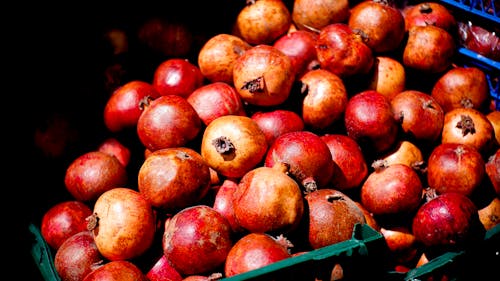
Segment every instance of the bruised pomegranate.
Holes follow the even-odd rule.
[[[335,164],[332,159],[332,156],[328,147],[324,141],[317,135],[309,131],[297,131],[281,134],[269,148],[264,160],[265,167],[273,167],[279,163],[283,163],[289,166],[289,174],[300,183],[307,193],[308,192],[324,187],[329,184],[335,168]]]
[[[325,129],[342,118],[348,99],[348,94],[343,82],[340,77],[327,70],[321,69],[307,71],[300,79],[302,85],[301,92],[304,96],[302,103],[302,116],[305,126],[314,129]]]
[[[258,111],[252,114],[251,118],[254,120],[264,133],[269,146],[274,142],[277,137],[285,133],[295,131],[299,131],[303,130],[305,126],[302,118],[295,112],[290,110],[282,109],[274,109],[276,110],[264,111]]]
[[[416,141],[423,143],[431,144],[440,139],[444,121],[444,111],[438,101],[430,95],[417,90],[405,90],[395,95],[391,101],[391,106],[394,113],[394,117],[398,122],[401,129],[405,134]]]
[[[93,235],[89,231],[85,230],[75,234],[67,239],[65,241],[56,251],[54,259],[54,266],[61,280],[70,281],[81,281],[84,277],[103,263],[104,261],[94,241]]]
[[[317,249],[326,246],[343,241],[351,239],[355,223],[363,224],[367,222],[362,211],[355,202],[342,192],[334,189],[325,188],[319,189],[310,193],[305,196],[308,204],[309,214],[308,239],[310,244],[313,249]]]
[[[368,174],[368,167],[364,156],[360,147],[356,141],[347,135],[339,134],[326,134],[319,137],[327,144],[332,155],[332,159],[338,168],[334,170],[331,182],[335,189],[343,190],[355,188],[359,187]]]
[[[249,43],[237,36],[229,34],[222,33],[213,36],[207,40],[198,53],[198,65],[201,72],[205,78],[212,82],[223,82],[232,85],[233,83],[233,71],[234,63],[238,57],[240,57],[244,52],[252,47]]]
[[[362,1],[359,3],[354,5],[350,10],[350,15],[347,22],[350,28],[354,30],[360,30],[365,38],[366,43],[374,52],[379,53],[392,51],[399,47],[405,35],[405,21],[403,15],[399,9],[389,4],[389,1],[375,0],[370,1]]]
[[[260,0],[258,1],[247,1],[245,6],[241,9],[236,18],[235,27],[237,35],[247,42],[253,45],[264,44],[271,44],[279,37],[287,32],[292,22],[292,17],[285,3],[281,0]]]
[[[300,29],[308,30],[310,31],[319,30],[328,25],[334,23],[345,22],[349,16],[349,0],[343,0],[332,1],[328,0],[295,0],[293,3],[292,18],[295,25]]]
[[[438,194],[449,192],[454,192],[463,194],[469,196],[478,188],[482,185],[483,180],[485,177],[485,163],[480,153],[473,147],[465,144],[453,143],[441,143],[433,149],[428,159],[427,174],[427,179],[429,187],[433,188]]]
[[[189,142],[196,138],[201,130],[201,120],[193,106],[182,96],[172,94],[168,94],[160,97],[154,100],[148,100],[140,117],[137,124],[137,132],[139,139],[144,146],[152,151],[165,148],[185,146]]]
[[[361,35],[357,33],[345,23],[333,23],[322,28],[319,33],[316,43],[316,47],[317,57],[321,68],[328,70],[342,78],[344,78],[358,74],[368,74],[372,68],[374,63],[374,56],[369,46],[364,43]]]
[[[496,143],[493,126],[484,113],[478,110],[471,108],[456,108],[445,113],[441,139],[441,143],[454,143],[467,144],[472,146],[484,155],[490,155],[491,149],[495,147]]]
[[[233,244],[231,237],[231,226],[224,216],[209,206],[201,205],[193,205],[182,210],[177,213],[170,219],[165,222],[165,228],[162,241],[164,254],[170,261],[173,267],[182,275],[198,274],[211,272],[223,264]]]
[[[415,170],[408,166],[403,164],[394,164],[387,166],[383,162],[375,161],[373,165],[375,170],[369,174],[362,186],[360,195],[362,205],[370,212],[376,216],[393,217],[398,217],[410,214],[419,207],[422,198],[423,186],[419,176]]]
[[[273,46],[261,44],[253,47],[248,50],[235,60],[233,71],[233,80],[234,86],[240,95],[243,101],[253,105],[262,106],[273,106],[281,104],[289,97],[292,86],[295,79],[295,73],[290,58],[285,54]]]
[[[484,232],[484,228],[479,219],[477,206],[466,195],[458,193],[450,192],[439,195],[433,195],[429,190],[426,194],[427,198],[427,202],[420,206],[413,219],[412,226],[412,231],[418,243],[420,243],[426,248],[426,252],[431,254],[431,257],[444,251],[461,250],[474,245],[483,238]]]
[[[40,230],[43,238],[52,249],[57,250],[63,243],[66,240],[70,237],[82,231],[86,230],[86,218],[92,214],[91,208],[86,204],[80,201],[74,200],[70,200],[57,203],[51,207],[43,214]]]
[[[244,106],[240,96],[232,85],[222,82],[214,82],[200,87],[193,91],[187,98],[188,101],[197,113],[203,123],[207,125],[216,118],[225,115],[237,115],[246,116],[246,114]]]
[[[116,261],[112,261],[108,262],[94,270],[84,277],[83,281],[94,281],[111,280],[134,281],[149,281],[145,275],[138,266],[130,261],[124,260],[120,260]]]
[[[107,101],[104,110],[104,122],[108,130],[112,132],[118,132],[128,128],[135,128],[138,120],[142,112],[141,101],[146,98],[154,99],[160,96],[160,94],[153,86],[153,85],[144,81],[134,80],[126,83],[115,90],[114,91]]]
[[[121,187],[116,187],[103,193],[95,202],[92,215],[88,217],[88,229],[92,232],[97,247],[102,255],[107,259],[113,261],[137,258],[152,246],[156,228],[156,218],[151,205],[139,192],[129,188]]]
[[[347,134],[349,136],[359,143],[364,152],[382,153],[388,150],[395,143],[398,132],[398,125],[395,119],[390,102],[385,96],[373,90],[366,90],[352,96],[348,101],[344,114],[344,121]]]
[[[91,151],[83,154],[74,159],[67,168],[64,180],[65,185],[70,194],[77,200],[87,202],[94,201],[104,192],[118,186],[126,184],[128,177],[126,169],[117,158],[107,153],[100,151]]]
[[[304,205],[301,188],[296,181],[287,175],[289,166],[278,162],[274,167],[258,167],[246,173],[241,179],[237,188],[233,194],[233,206],[235,218],[240,226],[251,232],[286,233],[296,229],[302,218],[304,211]]]
[[[268,148],[268,145],[264,133],[259,127],[256,122],[249,117],[232,115],[226,115],[214,119],[205,129],[201,142],[201,155],[209,166],[220,174],[227,177],[234,178],[240,178],[247,172],[252,169],[263,160]]]
[[[449,70],[440,77],[436,83],[435,83],[431,93],[432,97],[439,103],[445,112],[447,112],[455,108],[462,107],[473,108],[479,110],[483,110],[487,107],[487,103],[489,95],[488,81],[484,72],[480,69],[476,67],[458,67],[458,66]]]
[[[245,235],[235,242],[227,255],[224,267],[224,272],[226,277],[230,277],[239,274],[260,268],[275,262],[291,257],[288,247],[293,246],[282,236],[276,238],[265,233],[250,233]]]
[[[166,210],[177,210],[194,204],[198,202],[208,193],[210,186],[210,174],[209,167],[200,154],[194,150],[186,147],[178,147],[174,148],[167,148],[154,151],[145,159],[138,172],[138,190],[154,208]]]
[[[408,30],[408,38],[404,47],[403,54],[403,66],[428,74],[439,73],[446,71],[451,65],[456,46],[453,36],[447,31],[439,27],[431,25],[424,26],[414,26]]]

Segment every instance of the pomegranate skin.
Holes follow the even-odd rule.
[[[209,206],[201,205],[195,205],[181,210],[165,223],[165,229],[162,240],[164,253],[168,258],[175,269],[182,275],[186,275],[199,274],[211,272],[224,263],[225,259],[233,244],[231,238],[231,226],[224,216]]]
[[[111,261],[99,267],[84,277],[83,281],[97,281],[110,280],[133,281],[149,281],[145,274],[141,270],[138,266],[133,263],[129,261],[123,260],[118,261]]]
[[[91,151],[78,156],[67,168],[64,180],[66,188],[75,199],[84,202],[90,202],[94,201],[103,193],[108,190],[117,186],[121,186],[127,183],[128,178],[126,169],[117,158],[107,153],[100,151]]]
[[[427,161],[427,179],[429,187],[435,189],[438,194],[449,192],[455,192],[470,196],[474,191],[480,187],[485,177],[485,163],[480,153],[474,148],[468,145],[455,143],[442,143],[434,148]]]
[[[332,189],[325,188],[311,192],[305,196],[309,207],[309,227],[308,236],[309,242],[313,249],[316,249],[336,243],[350,239],[352,236],[354,225],[358,223],[362,224],[367,223],[363,212],[354,201],[342,192]]]
[[[277,138],[268,150],[264,160],[265,167],[272,167],[278,163],[284,163],[290,166],[289,173],[295,179],[305,188],[306,192],[324,187],[329,184],[332,176],[336,168],[329,149],[325,142],[317,135],[309,131],[296,131],[283,134]]]
[[[75,234],[67,239],[56,252],[54,259],[54,266],[61,279],[65,281],[80,281],[93,270],[104,260],[99,251],[94,241],[93,235],[87,230]]]
[[[480,239],[483,239],[484,232],[484,228],[479,220],[478,209],[474,203],[466,196],[459,193],[451,192],[439,195],[422,204],[416,213],[412,222],[412,231],[417,241],[426,247],[429,252],[437,253],[446,250],[452,250],[463,249],[467,246],[471,246]]]
[[[305,127],[303,119],[294,111],[279,109],[268,111],[258,111],[252,114],[251,117],[254,120],[264,133],[269,146],[274,142],[277,137],[285,133],[295,131],[302,131]]]
[[[58,203],[45,212],[42,218],[40,231],[43,237],[49,246],[56,250],[63,244],[63,242],[73,235],[78,233],[87,229],[86,218],[92,214],[90,207],[81,201],[72,200],[70,201],[65,201]]]
[[[377,216],[387,215],[388,216],[403,215],[408,214],[416,210],[419,206],[421,202],[421,197],[423,189],[422,183],[419,176],[415,170],[408,166],[403,164],[394,164],[375,169],[366,179],[361,188],[361,202],[367,210]]]
[[[238,240],[228,253],[224,268],[225,275],[229,277],[246,272],[257,269],[278,261],[291,257],[291,255],[288,251],[287,247],[278,242],[275,238],[265,233],[249,233]]]

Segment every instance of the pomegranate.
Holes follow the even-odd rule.
[[[222,33],[213,36],[207,40],[198,53],[198,65],[201,72],[205,78],[212,82],[223,82],[232,85],[233,83],[233,73],[234,63],[238,57],[240,57],[244,52],[252,47],[250,44],[239,37],[235,35]]]
[[[315,46],[317,37],[317,33],[312,32],[304,30],[296,30],[298,31],[291,32],[281,36],[273,43],[273,47],[274,47],[281,51],[285,54],[290,57],[293,68],[297,78],[300,78],[307,71],[307,67],[309,64],[317,59],[316,51]]]
[[[392,57],[386,56],[375,56],[374,62],[373,73],[370,72],[368,89],[374,90],[380,93],[385,96],[390,100],[396,95],[404,90],[406,86],[406,72],[404,67],[401,62]]]
[[[130,261],[122,260],[108,262],[94,270],[84,277],[83,281],[94,281],[111,280],[134,281],[149,281],[145,275],[138,266]]]
[[[257,124],[264,133],[269,147],[274,142],[277,137],[285,133],[295,131],[302,131],[305,127],[303,119],[295,112],[290,110],[282,109],[274,109],[276,110],[264,111],[258,111],[252,114],[251,117]]]
[[[363,213],[365,218],[366,224],[375,230],[380,232],[381,227],[374,215],[365,208],[359,201],[355,201],[356,205],[360,208]]]
[[[368,74],[374,64],[374,56],[371,49],[363,40],[361,35],[357,33],[345,23],[333,23],[321,28],[316,43],[316,47],[317,57],[321,68],[328,70],[342,78],[349,77],[358,74]]]
[[[491,150],[495,147],[496,143],[493,126],[492,126],[490,121],[487,119],[485,114],[478,110],[471,108],[456,108],[445,113],[441,139],[441,143],[454,143],[467,144],[472,146],[476,149],[483,155],[490,155]]]
[[[200,154],[194,150],[186,147],[178,147],[174,148],[167,148],[154,151],[145,159],[138,172],[138,190],[152,206],[158,209],[173,211],[181,209],[199,202],[208,193],[210,186],[210,174],[209,167]]]
[[[197,88],[203,85],[204,77],[198,66],[193,64],[189,60],[180,58],[170,58],[160,63],[154,71],[152,85],[162,96],[167,95],[177,95],[185,98]]]
[[[113,137],[109,137],[100,143],[97,149],[99,151],[101,151],[107,153],[116,157],[124,167],[127,167],[130,161],[131,155],[131,150],[124,144],[117,139]]]
[[[408,38],[404,47],[403,56],[403,65],[408,68],[414,69],[420,72],[431,74],[436,73],[441,73],[447,70],[451,65],[456,46],[453,36],[446,30],[436,26],[430,25],[424,26],[414,26],[408,30]]]
[[[499,195],[500,197],[500,149],[497,149],[495,153],[494,153],[490,156],[485,164],[485,171],[488,178],[492,184],[493,187],[498,197]]]
[[[494,132],[497,143],[500,144],[500,111],[490,111],[490,112],[486,114],[487,119],[489,120],[493,127]]]
[[[271,44],[279,37],[287,32],[292,22],[292,17],[285,3],[281,0],[260,0],[258,1],[247,1],[245,6],[241,9],[236,18],[235,27],[237,35],[247,42],[253,45],[264,44]]]
[[[88,231],[84,230],[73,235],[64,241],[64,242],[57,250],[54,259],[54,266],[61,280],[70,281],[81,281],[85,276],[98,267],[104,262],[104,260],[99,251],[94,241],[93,235]]]
[[[77,200],[87,202],[93,202],[104,192],[115,187],[123,185],[127,183],[128,177],[126,169],[117,158],[107,153],[100,151],[91,151],[83,154],[74,159],[67,168],[64,180],[66,188],[73,197]]]
[[[209,166],[220,174],[227,177],[234,178],[240,178],[247,172],[252,169],[263,160],[268,147],[266,139],[264,134],[255,121],[249,117],[232,115],[227,115],[216,118],[205,129],[201,142],[201,155]]]
[[[469,196],[482,185],[483,180],[485,177],[485,163],[480,153],[473,147],[465,144],[453,143],[442,143],[434,147],[428,159],[427,174],[427,179],[429,187],[433,188],[438,194],[449,192],[454,192],[463,194]]]
[[[341,190],[353,189],[361,186],[361,184],[365,179],[368,174],[368,167],[364,156],[360,147],[356,141],[347,135],[339,134],[327,134],[319,136],[327,145],[332,155],[332,159],[338,168],[334,170],[331,182],[334,188]]]
[[[444,122],[444,110],[434,97],[423,92],[416,90],[405,90],[395,95],[391,101],[391,105],[395,118],[398,122],[402,132],[410,138],[420,143],[432,144],[439,140],[442,130]]]
[[[287,175],[289,166],[283,163],[278,163],[272,167],[258,167],[246,173],[241,179],[236,189],[233,193],[233,205],[234,215],[239,225],[251,232],[286,233],[296,229],[300,222],[304,211],[304,204],[301,189],[297,182]]]
[[[52,249],[57,250],[65,240],[77,233],[86,230],[86,218],[92,214],[92,210],[87,204],[80,201],[71,200],[57,203],[49,208],[43,215],[40,229],[42,237]]]
[[[422,244],[426,249],[427,254],[431,258],[446,251],[458,250],[473,246],[484,237],[484,228],[479,219],[477,206],[466,195],[453,192],[444,193],[440,195],[436,195],[431,189],[426,192],[426,202],[419,207],[413,219],[412,226],[412,232],[418,243]]]
[[[175,269],[182,275],[200,274],[211,272],[223,264],[233,244],[231,237],[231,226],[224,216],[209,206],[201,205],[194,205],[183,209],[175,214],[171,219],[165,222],[165,228],[162,240],[164,253]]]
[[[218,188],[214,199],[212,208],[222,214],[228,221],[230,225],[233,232],[238,233],[242,232],[245,229],[237,222],[235,215],[233,201],[233,195],[238,187],[238,182],[229,179],[225,179],[220,187]]]
[[[432,89],[431,95],[441,106],[444,112],[447,112],[454,108],[462,107],[473,108],[479,110],[483,110],[487,108],[487,103],[489,96],[489,92],[488,81],[485,73],[480,69],[476,67],[462,67],[456,66],[445,73],[437,80]]]
[[[274,106],[282,104],[289,97],[292,86],[295,79],[295,75],[290,58],[285,54],[273,46],[260,44],[249,49],[236,59],[233,66],[233,80],[234,86],[240,95],[243,101],[251,105],[264,106]]]
[[[197,113],[203,123],[207,125],[216,118],[225,115],[237,115],[246,116],[246,114],[244,106],[240,96],[234,87],[229,84],[222,82],[214,82],[200,87],[193,91],[187,98],[188,101]]]
[[[104,110],[104,121],[106,128],[112,132],[118,132],[130,128],[135,128],[138,120],[142,112],[141,101],[146,98],[154,99],[160,96],[160,93],[150,84],[144,81],[138,80],[134,80],[128,82],[114,90],[112,94],[107,101]]]
[[[280,135],[269,148],[264,159],[264,165],[267,167],[273,167],[279,163],[283,163],[289,166],[289,174],[302,185],[306,193],[326,186],[330,183],[335,167],[329,148],[323,140],[317,135],[309,131],[296,131]]]
[[[295,0],[293,2],[292,19],[299,29],[303,29],[311,31],[319,30],[330,24],[344,22],[349,18],[349,0],[343,0],[334,1],[326,0]]]
[[[425,162],[423,154],[421,150],[418,146],[411,142],[403,139],[404,140],[398,140],[394,148],[388,151],[380,157],[380,160],[384,161],[384,165],[388,166],[394,164],[403,164],[408,166],[414,169],[419,172],[423,173],[426,171]]]
[[[319,189],[310,193],[305,196],[308,204],[309,217],[308,236],[308,240],[312,248],[316,249],[336,243],[351,239],[353,233],[354,225],[359,223],[362,224],[366,223],[363,211],[359,208],[357,204],[345,194],[340,191],[327,188]]]
[[[409,228],[409,227],[401,225],[389,227],[382,227],[380,230],[388,247],[390,252],[393,259],[397,263],[407,263],[412,261],[417,255],[419,250],[417,246],[416,239]]]
[[[352,30],[360,30],[365,38],[366,43],[374,52],[379,53],[393,51],[399,47],[405,36],[405,21],[402,13],[397,7],[388,3],[390,1],[374,0],[369,1],[362,1],[351,8],[349,17],[347,23]]]
[[[163,253],[157,260],[151,268],[147,271],[146,276],[150,281],[182,281],[183,279],[179,272],[173,267],[167,257]]]
[[[379,217],[403,217],[410,214],[419,207],[422,198],[423,186],[419,176],[415,170],[408,166],[403,164],[394,164],[386,166],[383,161],[375,161],[372,166],[376,169],[369,174],[362,186],[360,196],[362,205],[370,212]]]
[[[452,34],[456,34],[457,23],[455,18],[451,11],[447,7],[440,3],[430,1],[432,2],[426,2],[418,3],[414,5],[409,5],[404,8],[402,12],[405,20],[405,26],[406,32],[414,26],[424,26],[431,25],[439,27],[444,29]]]
[[[197,137],[201,130],[201,120],[196,111],[186,99],[178,95],[169,94],[160,97],[154,100],[148,100],[140,117],[137,124],[137,134],[141,142],[144,146],[152,151],[164,148],[178,147],[186,145]]]
[[[391,148],[396,141],[398,130],[398,125],[395,120],[391,105],[388,99],[381,94],[373,90],[366,90],[352,96],[348,101],[344,114],[344,121],[347,134],[349,136],[359,143],[364,153],[369,152],[376,154],[384,152]]]
[[[88,229],[92,232],[97,247],[102,255],[107,259],[113,261],[136,258],[143,254],[152,245],[155,233],[156,225],[156,219],[151,204],[139,192],[129,188],[121,187],[116,187],[107,191],[100,195],[94,205],[93,214],[88,217]]]
[[[248,233],[235,242],[227,255],[224,267],[224,272],[226,277],[230,277],[239,274],[260,268],[275,262],[291,257],[289,250],[289,248],[293,245],[282,236],[276,238],[265,233]]]
[[[500,198],[496,197],[494,197],[483,207],[482,207],[478,210],[479,218],[485,229],[487,231],[493,228],[497,225],[500,224]]]
[[[302,85],[301,92],[304,96],[302,104],[302,118],[306,126],[314,130],[318,130],[327,128],[335,122],[341,119],[347,104],[348,96],[347,91],[341,78],[327,70],[321,69],[317,69],[306,72],[300,79]]]

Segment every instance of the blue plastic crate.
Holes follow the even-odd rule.
[[[495,0],[440,0],[449,5],[466,12],[470,13],[487,20],[492,21],[492,23],[500,24],[500,10],[495,5]]]

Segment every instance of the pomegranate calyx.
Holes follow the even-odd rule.
[[[149,107],[150,102],[154,99],[150,96],[148,95],[144,97],[140,100],[138,105],[140,110],[143,111],[148,105]]]
[[[288,175],[289,173],[290,165],[288,163],[282,162],[276,162],[273,166],[272,168],[278,171]]]
[[[420,13],[425,14],[430,14],[432,11],[432,9],[428,3],[422,3],[419,7],[419,9]]]
[[[227,137],[223,136],[222,136],[218,138],[217,138],[212,141],[212,145],[215,147],[217,152],[221,154],[228,154],[234,151],[235,148],[232,142]]]
[[[93,213],[93,214],[89,216],[85,219],[87,222],[87,230],[92,231],[96,228],[98,224],[99,218],[97,215],[97,213]]]
[[[473,108],[474,106],[474,105],[471,99],[469,98],[465,98],[460,101],[461,106],[465,108]]]
[[[470,116],[466,115],[461,115],[461,120],[457,122],[456,127],[457,128],[462,130],[462,136],[465,136],[470,133],[473,134],[475,133],[475,126],[473,120]]]
[[[311,177],[307,177],[302,181],[302,185],[303,185],[305,189],[305,193],[307,194],[317,190],[318,189],[316,181]]]
[[[261,76],[257,78],[249,81],[244,84],[241,88],[243,90],[247,90],[251,93],[263,92],[265,84],[264,77]]]
[[[210,274],[207,279],[210,281],[213,280],[217,280],[222,279],[223,275],[221,274],[223,273],[217,272]]]
[[[382,159],[378,159],[373,162],[371,166],[376,170],[374,171],[380,171],[388,167],[389,165],[387,160]]]
[[[272,238],[276,241],[290,252],[290,249],[294,247],[293,243],[289,240],[282,234]]]
[[[424,193],[425,201],[428,202],[437,197],[438,195],[435,189],[430,187],[428,187],[424,189]]]

